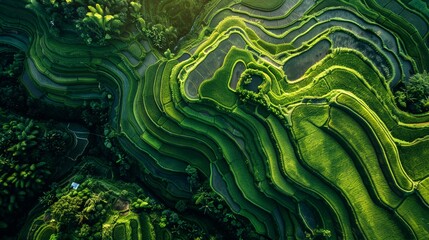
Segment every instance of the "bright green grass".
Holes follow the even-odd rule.
[[[429,205],[429,177],[427,177],[419,183],[418,188],[418,192],[423,201],[427,204],[425,205]]]
[[[399,207],[396,211],[403,219],[412,229],[416,239],[429,239],[429,209],[419,198],[416,194],[414,194],[407,197]]]
[[[387,129],[378,117],[357,99],[345,94],[340,94],[337,98],[337,102],[345,108],[341,108],[347,112],[356,113],[355,119],[362,125],[369,129],[368,134],[372,138],[373,144],[381,149],[382,151],[378,153],[381,161],[382,169],[392,185],[397,187],[400,192],[407,192],[413,190],[413,183],[402,167],[397,151],[396,147]]]
[[[371,186],[368,190],[374,200],[393,208],[397,207],[401,200],[397,195],[393,193],[380,167],[377,153],[378,149],[373,146],[370,138],[363,127],[353,119],[354,115],[349,115],[342,111],[336,108],[330,108],[330,117],[328,125],[329,129],[329,133],[333,135],[342,146],[348,152],[361,176],[366,185]]]
[[[429,156],[429,140],[423,140],[415,143],[409,144],[398,144],[398,148],[402,163],[406,172],[410,175],[411,178],[415,180],[419,180],[424,178],[428,176],[429,172],[429,166],[427,158],[421,156]]]
[[[347,210],[348,208],[342,198],[338,195],[336,191],[319,179],[319,178],[303,167],[301,161],[298,160],[300,156],[295,156],[294,148],[285,146],[284,149],[290,152],[282,161],[284,174],[290,179],[295,182],[301,187],[310,192],[315,193],[322,198],[330,208],[329,210],[334,214],[334,221],[338,222],[344,238],[352,238],[353,234],[351,230],[353,222]],[[304,137],[314,131],[314,129],[303,128],[301,124],[306,115],[302,113],[298,113],[294,110],[291,117],[292,132],[291,141],[295,141]],[[307,107],[306,111],[310,111],[312,116],[317,117],[312,119],[312,123],[310,125],[316,124],[321,126],[327,121],[323,114],[327,110],[314,108],[308,109]],[[313,144],[311,144],[309,148],[313,148]],[[318,114],[320,117],[317,119]]]
[[[365,236],[371,239],[377,237],[386,238],[393,237],[406,238],[407,234],[401,230],[402,226],[393,215],[380,207],[374,204],[359,173],[356,169],[351,158],[345,149],[331,136],[322,128],[318,126],[322,117],[328,120],[329,114],[326,107],[307,107],[304,105],[298,109],[296,114],[302,114],[303,118],[295,128],[304,130],[307,134],[298,140],[299,151],[302,158],[306,165],[314,171],[318,175],[340,190],[348,203],[353,205],[354,216],[360,227],[365,230]],[[319,108],[327,110],[317,112],[323,115],[318,116],[315,122],[311,118],[307,119],[303,116],[314,116],[315,111],[311,108]],[[307,108],[314,114],[310,114],[306,112]],[[382,225],[383,229],[375,227]]]

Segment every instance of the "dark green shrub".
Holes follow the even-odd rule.
[[[138,240],[138,236],[139,226],[138,222],[134,219],[132,219],[130,220],[131,234],[131,240]]]
[[[119,223],[121,224],[116,224],[113,230],[113,240],[123,240],[127,239],[126,230],[125,224],[123,223]]]
[[[425,70],[425,72],[416,74],[410,77],[408,81],[403,82],[403,83],[395,93],[395,98],[399,107],[404,110],[413,113],[421,113],[429,111],[429,74]]]

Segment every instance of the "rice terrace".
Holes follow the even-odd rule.
[[[0,239],[59,240],[64,239],[107,240],[300,239],[429,239],[429,2],[425,0],[76,0],[0,0]]]

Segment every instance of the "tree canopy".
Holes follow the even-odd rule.
[[[429,74],[425,71],[422,73],[418,73],[410,77],[409,80],[404,82],[403,84],[395,94],[395,97],[400,108],[406,111],[413,113],[423,113],[429,111]]]

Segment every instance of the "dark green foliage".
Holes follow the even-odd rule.
[[[44,139],[44,133],[51,133],[46,136],[49,136],[54,133],[63,136],[65,133],[58,129],[54,129],[52,125],[44,125],[31,119],[16,116],[12,114],[5,116],[1,112],[0,121],[2,126],[0,130],[0,184],[2,187],[0,193],[0,205],[4,211],[0,211],[0,215],[7,225],[12,224],[12,228],[16,226],[14,222],[20,220],[20,217],[12,218],[3,217],[11,214],[19,216],[20,213],[28,211],[37,201],[35,201],[42,192],[46,190],[46,184],[52,176],[53,164],[59,164],[63,158],[65,158],[66,145],[57,145],[55,149],[47,147],[50,144],[56,144],[61,143],[60,139]],[[40,200],[45,203],[52,203],[53,199],[52,195],[47,195]],[[57,142],[49,142],[52,140],[57,140]],[[47,126],[52,127],[51,131]]]
[[[48,162],[52,161],[54,157],[57,163],[58,161],[57,157],[64,157],[65,153],[70,142],[70,136],[65,132],[56,126],[50,125],[43,125],[28,118],[11,116],[2,122],[2,128],[0,132],[0,151],[6,158],[11,158],[25,162],[37,162],[43,159]]]
[[[187,179],[191,189],[191,191],[194,190],[198,189],[201,185],[198,174],[198,170],[190,165],[188,165],[185,170],[188,175],[188,177]]]
[[[233,239],[265,239],[256,233],[250,223],[246,222],[244,219],[233,213],[230,209],[225,203],[223,199],[216,193],[210,189],[210,187],[206,185],[202,186],[194,196],[194,203],[203,214],[212,218],[216,220],[221,229],[223,229],[224,233],[230,236],[234,236]]]
[[[175,44],[177,40],[176,31],[174,27],[170,26],[169,27],[159,23],[150,24],[146,25],[144,20],[141,2],[138,0],[134,1],[122,0],[82,0],[78,1],[60,0],[55,1],[39,0],[42,4],[48,14],[52,33],[56,34],[60,34],[62,29],[73,29],[83,40],[87,45],[106,45],[109,40],[114,39],[121,39],[126,37],[129,32],[136,31],[141,33],[147,38],[151,40],[155,47],[161,50],[165,50]],[[137,28],[133,27],[135,24]]]
[[[26,112],[27,108],[28,108],[27,103],[27,95],[26,91],[22,85],[17,82],[1,87],[0,88],[0,107],[18,112]]]
[[[326,229],[320,228],[316,228],[318,229],[313,229],[312,232],[308,233],[307,231],[305,234],[305,239],[311,240],[322,239],[329,239],[331,236],[331,231]]]
[[[48,192],[43,193],[43,195],[39,197],[39,203],[45,207],[48,207],[53,204],[55,200],[55,196],[53,192],[52,191],[48,191]]]
[[[46,12],[49,16],[49,21],[52,33],[57,34],[61,34],[62,29],[72,29],[77,32],[84,41],[86,43],[90,45],[105,45],[107,40],[113,38],[119,38],[125,29],[125,23],[131,20],[129,1],[121,0],[78,0],[74,1],[66,0],[57,0],[53,1],[47,0],[38,0],[43,5]]]
[[[187,239],[203,239],[207,237],[207,235],[201,227],[195,223],[183,219],[180,215],[173,211],[168,209],[163,211],[162,211],[161,215],[154,220],[155,223],[157,223],[157,227],[161,229],[166,230],[171,233],[173,239],[181,237]],[[164,231],[158,231],[159,234]]]
[[[91,233],[91,229],[89,225],[87,224],[82,224],[81,228],[80,228],[78,236],[81,238],[86,239],[90,237]]]
[[[18,157],[27,155],[28,152],[38,144],[38,140],[40,136],[39,126],[35,125],[33,120],[29,119],[20,118],[3,124],[1,133],[0,134],[0,149],[6,156],[13,157]]]
[[[117,142],[117,138],[119,135],[111,128],[105,125],[103,133],[104,137],[104,145],[107,149],[107,151],[103,151],[108,153],[108,157],[117,167],[120,176],[126,176],[130,167],[130,160],[128,154],[127,154],[119,147]]]
[[[49,166],[39,158],[40,156],[37,146],[39,144],[40,132],[40,127],[34,123],[31,119],[18,118],[7,122],[2,122],[2,128],[0,132],[0,149],[1,153],[0,170],[0,182],[3,188],[0,199],[4,208],[10,213],[18,208],[26,199],[30,199],[41,190],[46,179],[50,175]]]
[[[172,26],[167,27],[167,26],[157,23],[159,24],[144,24],[141,29],[145,37],[151,40],[152,43],[157,49],[162,50],[166,50],[173,47],[175,43],[176,43],[178,38],[177,35],[177,30]],[[167,56],[171,56],[171,51],[169,55],[168,52],[170,51],[166,51],[167,55]]]
[[[48,131],[47,131],[43,137],[43,146],[42,146],[45,151],[50,153],[54,156],[59,156],[60,154],[64,154],[65,151],[71,139],[70,135],[63,131],[56,129]]]
[[[175,205],[175,209],[179,212],[183,212],[186,211],[188,202],[183,200],[179,200]]]
[[[416,74],[409,78],[409,80],[404,82],[395,93],[395,98],[399,107],[404,110],[413,113],[421,113],[429,111],[429,74],[426,72]]]
[[[116,224],[113,230],[113,240],[120,240],[127,239],[126,228],[124,224],[122,223],[120,224]]]
[[[209,0],[201,0],[199,1],[191,0],[165,1],[159,0],[161,1],[148,1],[152,7],[148,8],[144,15],[146,22],[150,22],[152,24],[160,24],[166,27],[172,27],[177,40],[187,35],[191,32],[191,28],[195,25],[195,21],[201,13],[208,9],[211,1]],[[172,49],[175,44],[167,47]]]
[[[95,127],[99,126],[100,127],[107,123],[108,119],[108,115],[109,105],[107,102],[103,101],[99,101],[93,100],[94,101],[86,102],[84,104],[82,114],[82,119],[88,127]]]
[[[48,171],[44,162],[30,164],[26,163],[23,164],[11,159],[0,156],[0,206],[2,210],[0,213],[0,223],[8,227],[15,222],[19,218],[11,218],[7,216],[18,215],[29,207],[32,200],[43,188],[46,179],[50,172]]]
[[[194,195],[194,197],[195,205],[199,207],[199,211],[200,210],[205,214],[219,214],[223,213],[224,209],[223,202],[222,198],[208,188],[207,187],[203,187],[199,189],[198,193]]]
[[[42,162],[35,164],[20,164],[13,160],[2,157],[0,157],[0,183],[2,187],[0,193],[0,204],[3,210],[1,215],[14,212],[26,199],[28,199],[42,189],[45,179],[50,173],[46,168],[46,163]]]
[[[11,49],[6,51],[1,52],[2,57],[0,60],[0,76],[1,82],[0,86],[3,86],[4,82],[8,80],[14,80],[21,74],[23,66],[23,62],[25,57],[24,53],[19,51],[15,49]],[[0,43],[0,47],[2,46]]]
[[[18,80],[22,72],[23,68],[23,62],[25,57],[24,53],[12,47],[6,46],[0,44],[0,52],[1,56],[0,63],[0,107],[17,111],[24,112],[26,108],[26,104],[27,99],[25,90],[21,85]]]
[[[75,190],[69,189],[68,186],[62,190],[64,193],[57,194],[58,200],[50,206],[50,207],[47,211],[53,218],[61,232],[68,233],[76,233],[78,239],[99,239],[102,237],[98,234],[101,230],[101,224],[106,220],[108,212],[108,203],[113,200],[103,191],[96,191],[97,185],[90,180],[88,180],[81,184],[82,186]]]
[[[138,236],[139,228],[138,223],[135,219],[131,219],[130,221],[131,233],[131,240],[138,240]]]

